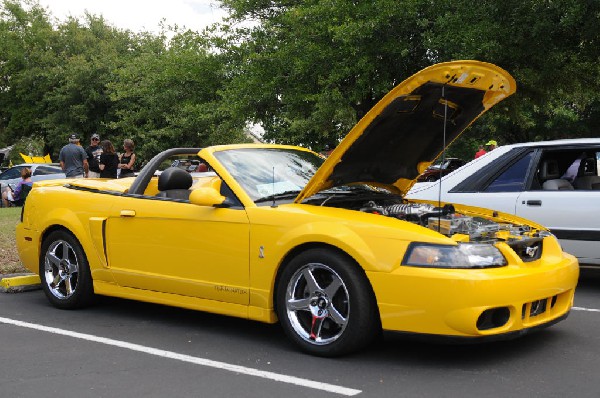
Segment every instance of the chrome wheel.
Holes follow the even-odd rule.
[[[311,354],[327,357],[332,357],[355,351],[369,344],[382,331],[377,305],[373,291],[364,271],[353,259],[344,253],[331,248],[315,247],[298,252],[280,269],[275,288],[275,308],[281,325],[288,338],[302,350]]]
[[[62,300],[68,299],[76,293],[79,280],[80,261],[74,249],[69,243],[64,240],[56,240],[48,248],[45,255],[44,268],[44,279],[49,292],[55,297]]]
[[[297,270],[291,278],[287,286],[285,303],[287,316],[293,329],[297,335],[305,341],[315,345],[327,345],[338,339],[345,331],[350,314],[350,299],[347,287],[342,279],[332,268],[320,263],[309,263]]]

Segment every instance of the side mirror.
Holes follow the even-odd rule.
[[[225,207],[226,197],[222,196],[217,190],[212,187],[201,187],[193,190],[192,191],[189,197],[190,203],[201,206],[221,207]]]

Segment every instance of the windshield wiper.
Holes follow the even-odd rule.
[[[302,191],[298,190],[288,190],[290,191],[286,191],[272,195],[267,196],[259,198],[253,201],[256,203],[259,203],[269,201],[277,200],[281,199],[294,198]]]

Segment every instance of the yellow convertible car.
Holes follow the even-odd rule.
[[[544,227],[513,216],[485,209],[440,203],[408,202],[402,198],[418,177],[466,127],[482,113],[515,91],[515,82],[507,72],[491,64],[474,61],[456,61],[428,67],[394,88],[357,124],[327,159],[309,150],[293,146],[254,144],[172,149],[156,155],[136,177],[117,180],[52,180],[34,184],[17,227],[17,245],[23,264],[40,275],[44,292],[51,303],[60,308],[76,308],[88,304],[97,294],[201,310],[271,323],[279,321],[288,337],[303,350],[316,355],[331,356],[358,350],[384,330],[449,337],[461,340],[509,338],[556,323],[569,315],[579,272],[576,258],[563,252],[555,237]]]

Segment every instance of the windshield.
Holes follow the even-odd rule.
[[[226,167],[229,172],[255,202],[265,200],[276,195],[288,195],[293,198],[301,191],[325,160],[314,153],[295,149],[271,148],[248,148],[246,149],[235,149],[216,152],[215,157]]]

